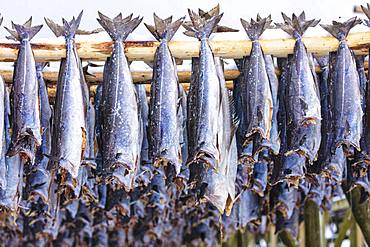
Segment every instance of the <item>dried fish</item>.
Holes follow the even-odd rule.
[[[333,25],[321,25],[323,28],[339,40],[340,44],[336,53],[336,64],[334,70],[333,85],[333,96],[334,94],[333,106],[334,142],[332,147],[334,151],[336,147],[343,145],[347,156],[353,154],[353,148],[360,150],[360,141],[363,127],[362,120],[363,113],[361,105],[361,95],[359,78],[356,69],[355,59],[352,51],[347,47],[346,38],[351,28],[353,28],[360,21],[355,17],[342,23],[338,22],[333,22]]]
[[[306,48],[301,38],[304,33],[309,27],[317,25],[319,21],[311,20],[306,20],[304,11],[298,16],[294,15],[290,18],[283,14],[284,23],[275,24],[296,39],[294,53],[289,59],[289,80],[287,81],[285,93],[286,100],[285,104],[287,135],[287,143],[285,156],[282,162],[282,178],[287,179],[291,184],[298,185],[305,172],[306,158],[308,163],[312,163],[316,158],[321,139],[321,111],[318,87],[312,65],[311,56],[307,53]]]
[[[127,191],[132,189],[134,178],[139,168],[142,137],[141,123],[138,106],[138,100],[136,92],[129,69],[127,60],[124,54],[124,46],[122,42],[140,23],[142,18],[137,17],[132,19],[132,14],[125,18],[120,14],[112,20],[99,12],[99,22],[113,40],[113,44],[111,58],[107,60],[106,64],[102,94],[101,116],[102,126],[102,147],[103,171],[109,182],[125,189]]]
[[[45,18],[47,24],[57,37],[64,35],[66,43],[66,58],[62,59],[57,86],[57,93],[55,102],[51,156],[52,158],[51,169],[60,168],[65,169],[74,179],[78,176],[81,160],[83,156],[86,144],[86,123],[85,119],[87,107],[87,103],[85,97],[85,90],[86,84],[83,75],[81,63],[76,50],[75,38],[82,16],[82,11],[77,18],[74,18],[69,22],[63,19],[63,26],[58,25],[49,19]],[[64,177],[68,176],[67,173]]]
[[[166,177],[171,181],[180,171],[182,161],[180,141],[180,123],[178,118],[179,104],[179,90],[177,74],[175,63],[168,46],[168,43],[182,24],[185,16],[172,23],[172,16],[166,19],[162,19],[154,14],[155,26],[145,24],[148,29],[160,43],[155,54],[153,66],[153,77],[151,83],[150,112],[149,115],[149,129],[150,151],[154,166],[164,166],[166,170]]]
[[[243,145],[244,146],[253,141],[255,137],[265,140],[269,140],[272,122],[273,103],[269,79],[267,73],[264,55],[258,40],[262,34],[270,25],[272,21],[270,15],[266,18],[262,18],[258,17],[256,20],[251,19],[251,22],[241,19],[242,24],[249,37],[252,41],[252,48],[251,53],[248,59],[248,66],[244,67],[245,85],[241,85],[241,93],[242,97],[241,100],[246,107],[244,122],[241,123],[242,127],[245,131],[245,137]],[[259,144],[255,143],[254,149],[258,154],[262,140]]]
[[[14,74],[12,92],[12,140],[7,153],[8,156],[13,156],[20,153],[24,160],[34,162],[36,147],[41,145],[41,133],[40,118],[39,97],[35,61],[30,41],[41,29],[42,25],[32,27],[32,17],[23,25],[11,23],[15,30],[6,29],[12,36],[8,38],[19,41],[21,45],[20,45],[14,70]]]

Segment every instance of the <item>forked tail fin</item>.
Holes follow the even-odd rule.
[[[30,40],[40,31],[43,26],[44,25],[31,26],[32,24],[32,17],[29,18],[23,25],[15,24],[12,21],[12,26],[13,30],[6,27],[5,28],[11,35],[12,36],[7,36],[7,38],[12,40],[19,41],[23,39],[27,39]],[[2,21],[2,17],[0,20],[0,25]]]
[[[252,41],[257,40],[258,40],[264,31],[270,27],[272,22],[271,17],[271,15],[265,18],[261,18],[258,14],[256,20],[251,19],[250,22],[247,21],[243,19],[240,19],[241,22],[243,27],[245,30],[248,36]]]
[[[223,15],[223,13],[219,15],[213,16],[209,18],[202,17],[193,11],[189,9],[188,8],[188,12],[191,20],[191,24],[189,23],[184,23],[183,26],[186,30],[183,34],[194,37],[197,37],[198,39],[207,38],[216,30],[217,25],[221,19]]]
[[[76,19],[74,16],[70,22],[69,22],[62,18],[63,25],[56,24],[55,22],[48,18],[44,18],[46,23],[53,32],[57,37],[63,36],[67,38],[73,38],[77,34],[85,35],[90,34],[97,33],[101,31],[101,29],[96,29],[91,31],[87,31],[81,30],[78,29],[80,24],[83,12],[82,10]]]
[[[277,27],[288,33],[290,35],[296,38],[303,36],[304,32],[310,27],[315,27],[320,21],[320,20],[311,19],[313,20],[306,20],[305,14],[304,11],[298,16],[294,14],[293,13],[292,18],[289,18],[286,14],[282,13],[283,20],[284,18],[284,23],[275,23]]]
[[[172,16],[169,17],[165,19],[163,19],[159,18],[154,12],[154,26],[145,23],[145,25],[149,31],[153,34],[154,37],[159,41],[163,39],[170,41],[179,28],[182,24],[185,18],[186,17],[182,17],[176,21],[172,23]]]
[[[361,23],[361,20],[356,17],[353,17],[344,22],[343,23],[334,21],[332,22],[333,24],[332,25],[328,25],[320,24],[320,26],[332,35],[339,40],[344,40],[347,36],[351,29],[356,25]]]
[[[133,32],[141,22],[143,18],[137,17],[132,19],[132,14],[124,18],[122,18],[122,14],[121,13],[116,16],[116,17],[112,19],[106,16],[99,12],[98,13],[99,17],[97,20],[100,24],[113,40],[118,41],[116,40],[123,41],[128,37],[128,35],[132,32]]]

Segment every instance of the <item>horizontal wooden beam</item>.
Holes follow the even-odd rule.
[[[52,98],[56,96],[56,85],[48,85],[48,96]],[[92,85],[90,85],[90,95],[91,97],[95,96],[96,89],[98,85],[96,84]],[[226,81],[226,87],[229,89],[233,89],[233,81]],[[188,91],[190,86],[190,83],[182,83],[182,85],[185,91]],[[149,94],[151,85],[149,84],[145,84],[146,92]]]
[[[210,41],[210,45],[215,55],[224,58],[240,58],[249,54],[251,49],[252,42],[248,40],[230,40],[226,41]],[[81,58],[85,60],[93,60],[97,61],[105,60],[107,56],[111,53],[112,42],[108,41],[92,42],[94,41],[82,41],[76,43],[78,53]],[[65,46],[61,40],[52,39],[46,43],[33,43],[32,46],[37,61],[57,61],[65,56]],[[149,61],[153,60],[155,51],[159,43],[154,41],[127,41],[125,44],[125,53],[129,60],[138,60]],[[295,40],[290,38],[285,39],[266,39],[260,41],[265,54],[270,54],[279,57],[283,57],[293,53]],[[339,42],[333,37],[325,36],[323,37],[305,37],[303,39],[308,51],[320,55],[325,55],[337,49]],[[199,56],[200,41],[171,41],[169,46],[173,56],[179,59],[188,59]],[[370,32],[350,33],[347,38],[348,44],[356,54],[367,54],[370,43]],[[14,61],[17,55],[18,43],[0,43],[0,61]]]
[[[152,71],[148,70],[144,71],[133,71],[131,72],[133,79],[134,83],[148,83],[152,78]],[[99,72],[93,73],[93,75],[86,75],[86,80],[92,84],[101,83],[103,80],[103,72],[101,71]],[[58,71],[54,70],[54,71],[43,71],[44,79],[50,82],[55,83],[58,78]],[[13,79],[13,71],[6,69],[1,70],[0,68],[0,75],[2,75],[4,79],[7,83],[11,83]],[[238,77],[241,73],[237,70],[225,70],[224,74],[226,80],[232,80]],[[178,77],[180,82],[189,82],[191,75],[191,71],[178,71]]]

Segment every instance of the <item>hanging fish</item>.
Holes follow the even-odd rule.
[[[23,171],[24,161],[18,154],[11,157],[5,156],[5,164],[3,163],[1,164],[6,166],[2,168],[2,184],[0,190],[0,208],[4,209],[7,211],[15,213],[18,209],[18,205],[21,199],[23,186]],[[4,80],[0,76],[0,93],[2,94],[0,98],[4,100],[0,102],[2,106],[0,109],[4,109],[2,113],[4,115],[3,120],[4,120],[3,129],[5,137],[5,141],[3,144],[3,148],[9,148],[11,142],[10,123],[10,119],[11,115],[10,106],[9,94],[7,88],[5,87]]]
[[[312,67],[311,57],[307,52],[306,48],[301,38],[305,31],[310,27],[316,26],[320,20],[306,20],[304,11],[298,16],[294,15],[290,18],[283,14],[284,23],[275,24],[280,28],[295,38],[294,54],[289,59],[289,75],[285,91],[286,103],[286,111],[287,143],[285,156],[282,161],[282,177],[298,187],[299,179],[303,177],[305,171],[306,157],[309,164],[312,163],[316,158],[321,139],[320,128],[321,130],[321,110],[317,84],[315,74]]]
[[[235,108],[232,96],[226,87],[226,83],[223,74],[223,68],[221,58],[215,58],[215,63],[221,89],[221,113],[218,120],[219,126],[219,131],[217,143],[219,143],[220,157],[221,158],[217,170],[211,169],[209,168],[205,179],[207,186],[204,196],[207,200],[219,210],[221,214],[226,210],[226,215],[230,215],[235,198],[235,183],[238,163],[237,154],[237,150],[235,133],[238,126],[238,120],[236,117]]]
[[[143,139],[141,148],[141,152],[140,156],[141,160],[141,165],[150,164],[151,162],[149,158],[149,152],[148,131],[148,123],[149,109],[147,97],[145,84],[135,84],[136,91],[138,96],[138,101],[140,114],[142,122],[143,135]]]
[[[36,63],[36,67],[37,77],[39,85],[39,91],[41,120],[42,138],[41,146],[38,149],[37,153],[35,169],[30,173],[28,180],[28,184],[30,187],[30,194],[28,199],[31,200],[39,196],[41,197],[44,203],[48,203],[48,193],[50,182],[50,175],[47,169],[47,165],[48,165],[51,147],[51,127],[52,111],[49,102],[47,87],[43,78],[43,70],[47,63]]]
[[[189,91],[188,114],[189,155],[189,165],[193,175],[198,177],[197,180],[201,181],[209,168],[217,170],[218,165],[220,161],[220,151],[217,146],[218,124],[218,120],[221,108],[221,90],[216,68],[215,61],[212,51],[208,43],[208,39],[214,28],[220,20],[223,14],[218,15],[206,20],[191,10],[188,10],[193,26],[183,25],[187,31],[184,33],[190,36],[196,37],[201,41],[198,64],[191,65],[197,70],[191,72],[194,76]]]
[[[280,148],[280,139],[278,125],[278,116],[279,104],[280,104],[278,96],[279,82],[275,71],[275,67],[273,59],[274,58],[270,55],[265,55],[264,57],[265,59],[266,71],[269,79],[271,92],[273,109],[272,112],[272,121],[270,134],[270,138],[264,145],[269,147],[271,153],[275,155],[279,154]]]
[[[164,166],[166,170],[166,176],[170,179],[179,174],[182,162],[180,139],[180,123],[178,118],[179,104],[179,84],[177,74],[176,65],[168,46],[168,43],[182,24],[185,16],[172,23],[172,16],[163,20],[154,14],[155,26],[145,24],[148,29],[160,43],[155,54],[153,66],[153,77],[151,83],[151,92],[149,118],[149,126],[150,154],[153,160],[153,166]]]
[[[138,99],[132,79],[127,60],[124,53],[124,44],[122,43],[127,37],[140,23],[142,18],[137,17],[132,19],[132,15],[125,18],[120,14],[112,20],[99,12],[99,17],[98,21],[107,32],[113,40],[113,44],[111,58],[107,60],[106,65],[104,79],[102,97],[101,113],[102,129],[102,144],[103,172],[106,173],[108,181],[124,187],[128,191],[132,188],[134,178],[139,168],[142,137],[141,123],[138,106]]]
[[[78,175],[81,161],[86,147],[86,119],[87,102],[85,96],[85,89],[86,85],[83,74],[81,62],[76,50],[75,35],[83,31],[78,30],[82,15],[82,11],[77,18],[73,18],[69,23],[63,17],[63,26],[58,25],[48,18],[44,19],[47,24],[57,37],[64,36],[66,44],[66,58],[61,61],[57,87],[54,111],[54,115],[51,156],[53,158],[51,169],[61,168],[68,172],[75,179]]]
[[[241,99],[242,103],[245,107],[243,122],[241,122],[241,128],[245,131],[243,145],[244,146],[253,141],[254,137],[259,138],[269,141],[272,122],[273,103],[269,79],[267,72],[264,55],[260,44],[258,40],[264,31],[269,28],[272,21],[270,15],[266,18],[262,18],[258,15],[256,20],[251,19],[251,23],[242,19],[240,20],[248,36],[252,42],[252,48],[250,53],[248,66],[244,67],[245,85],[241,85]],[[262,141],[259,143],[254,143],[254,149],[258,153]]]
[[[349,48],[346,41],[346,38],[351,28],[360,22],[355,16],[343,23],[339,22],[333,22],[333,25],[320,25],[328,32],[338,39],[340,43],[336,55],[336,64],[334,69],[333,88],[334,101],[333,102],[333,123],[334,135],[333,150],[339,146],[344,146],[345,150],[346,156],[353,154],[353,148],[360,150],[360,143],[363,127],[362,121],[363,113],[361,105],[361,95],[359,78],[356,69],[355,59],[353,53]]]
[[[367,78],[363,79],[359,81],[365,83],[365,86],[362,85],[360,89],[364,90],[363,95],[363,109],[364,113],[362,121],[363,123],[363,132],[360,143],[361,147],[361,152],[364,157],[364,160],[369,161],[370,161],[370,130],[369,132],[370,126],[370,111],[369,113],[370,107],[370,83],[367,79],[367,83],[366,84],[366,79]],[[361,6],[364,13],[367,17],[369,20],[370,18],[370,6],[368,3],[367,5],[367,9],[365,6]],[[370,27],[370,21],[365,19],[363,21],[366,26]],[[364,76],[366,75],[362,73],[360,75]]]
[[[7,153],[8,156],[13,156],[19,152],[24,160],[34,162],[36,147],[41,145],[41,135],[40,116],[39,97],[35,61],[30,41],[41,29],[42,25],[32,27],[32,16],[27,22],[22,25],[12,23],[13,30],[6,28],[6,29],[11,35],[9,38],[20,42],[20,45],[14,70],[12,93],[12,140]]]

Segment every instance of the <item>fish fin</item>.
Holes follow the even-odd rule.
[[[32,16],[22,25],[29,28],[30,28],[32,24]]]
[[[3,21],[3,17],[0,17],[0,25],[1,25]]]
[[[82,18],[83,11],[81,11],[77,17],[77,18],[73,17],[71,21],[68,22],[66,19],[62,18],[63,25],[61,25],[57,24],[50,19],[48,18],[44,18],[46,23],[56,36],[57,37],[63,36],[68,37],[70,38],[75,37],[76,34],[81,35],[93,34],[102,31],[102,29],[95,29],[91,31],[80,30],[78,29]]]
[[[257,40],[258,40],[264,31],[269,28],[271,23],[272,23],[271,16],[270,14],[267,18],[262,18],[258,15],[256,20],[251,19],[251,21],[249,22],[241,18],[240,20],[242,24],[242,25],[246,32],[248,36],[252,41]]]
[[[5,27],[5,28],[11,35],[12,36],[6,38],[10,39],[15,40],[21,41],[19,40],[26,39],[31,40],[41,29],[44,26],[42,25],[38,25],[33,27],[31,26],[32,18],[31,18],[27,21],[26,21],[24,25],[14,24],[12,21],[12,28],[13,26],[14,30],[12,30],[8,28]]]
[[[182,24],[185,18],[186,17],[182,17],[176,21],[172,23],[172,16],[171,16],[166,19],[163,19],[159,18],[154,12],[154,20],[155,26],[150,25],[146,24],[145,25],[150,32],[152,33],[155,38],[159,41],[162,39],[164,39],[168,41],[170,41],[178,29]]]
[[[368,2],[366,7],[362,5],[361,4],[361,8],[363,12],[369,20],[367,20],[363,19],[364,24],[369,27],[370,27],[370,5]]]
[[[216,33],[225,32],[239,32],[239,30],[237,29],[232,28],[225,26],[217,25],[216,28],[217,29],[213,31]]]
[[[45,17],[45,19],[44,17],[45,22],[55,35],[57,37],[59,37],[63,35],[64,31],[64,30],[63,26],[57,24],[53,21],[50,19]]]
[[[320,21],[320,20],[311,19],[313,20],[306,20],[306,17],[304,11],[298,16],[294,14],[293,13],[292,18],[289,18],[286,14],[282,13],[283,20],[284,18],[284,23],[275,23],[276,26],[286,32],[290,35],[296,38],[297,38],[296,35],[301,36],[303,35],[306,30],[310,27],[313,27],[317,25]]]
[[[353,17],[342,23],[335,21],[331,22],[334,23],[331,25],[327,25],[321,24],[319,25],[333,36],[339,40],[344,40],[347,36],[351,29],[356,25],[361,23],[361,20],[356,17]]]
[[[220,7],[218,3],[217,5],[210,10],[209,11],[205,11],[201,9],[198,9],[198,13],[202,18],[209,19],[214,16],[216,16],[220,14]],[[240,31],[238,29],[230,28],[231,27],[217,25],[213,31],[214,33],[227,32],[236,32]]]
[[[214,16],[216,16],[220,14],[220,7],[218,3],[217,5],[210,10],[209,11],[205,11],[199,8],[198,10],[198,14],[202,17],[208,19]]]
[[[93,76],[95,77],[96,76],[88,72],[88,68],[91,67],[102,67],[103,65],[96,64],[92,62],[88,61],[87,65],[83,67],[83,70],[84,74],[92,76]]]
[[[118,14],[115,18],[112,19],[106,16],[100,12],[98,12],[99,17],[97,20],[99,23],[109,35],[113,40],[117,40],[122,41],[126,40],[126,39],[130,33],[134,31],[141,22],[143,18],[141,18],[138,16],[132,19],[132,14],[126,17],[127,18],[122,18],[122,14]]]
[[[50,66],[50,63],[48,62],[36,62],[36,69],[40,71],[42,71],[46,66]]]
[[[188,31],[184,32],[185,35],[190,36],[196,37],[199,39],[204,38],[208,38],[216,29],[217,25],[221,19],[223,15],[223,13],[220,14],[216,16],[212,16],[211,18],[204,18],[197,14],[193,11],[189,9],[188,8],[188,12],[192,23],[186,23],[182,26]]]
[[[231,136],[234,136],[239,125],[239,118],[237,117],[237,113],[236,109],[235,102],[234,98],[231,92],[228,93],[228,97],[229,105],[230,115],[232,119]]]

